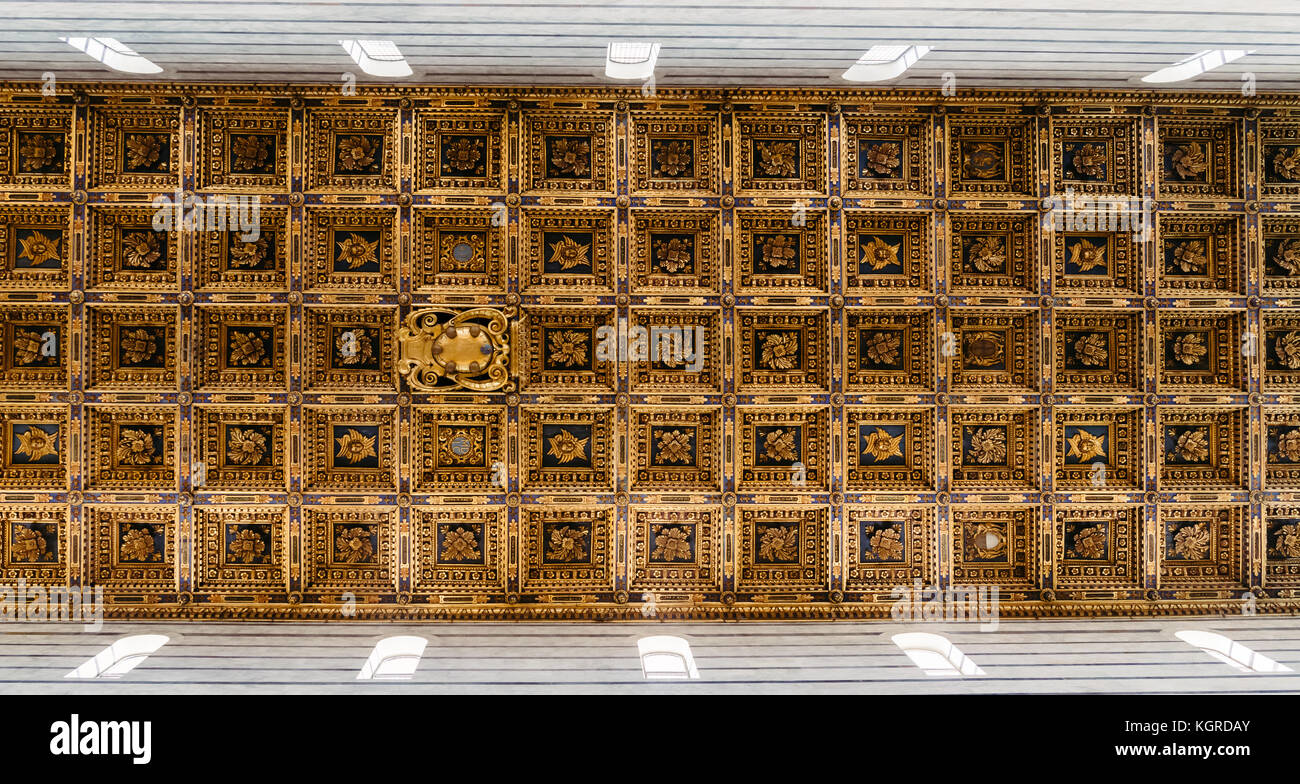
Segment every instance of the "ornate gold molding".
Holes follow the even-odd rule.
[[[399,353],[395,368],[414,390],[425,392],[445,391],[458,387],[479,393],[511,388],[509,323],[505,315],[491,308],[478,308],[462,312],[441,308],[423,308],[411,312],[397,332]]]

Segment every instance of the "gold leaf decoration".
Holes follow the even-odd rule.
[[[1278,527],[1274,535],[1274,545],[1269,550],[1269,555],[1274,558],[1281,559],[1300,559],[1300,523],[1292,523]]]
[[[57,454],[56,436],[49,433],[40,428],[33,426],[28,426],[24,432],[16,434],[18,442],[17,454],[25,455],[29,461],[34,462],[46,456]]]
[[[760,361],[762,365],[768,368],[778,370],[789,370],[795,368],[798,363],[799,339],[798,333],[792,332],[769,333],[764,336],[761,352]]]
[[[546,555],[547,559],[552,561],[573,562],[587,558],[586,541],[589,532],[583,528],[563,526],[552,530]]]
[[[763,260],[768,267],[792,267],[797,260],[798,240],[789,235],[779,234],[769,236],[764,239],[761,247]]]
[[[798,528],[793,526],[758,526],[757,531],[759,538],[759,555],[760,559],[771,562],[792,562],[797,560],[798,554]]]
[[[119,553],[122,561],[127,562],[143,563],[161,561],[163,555],[156,550],[154,536],[152,530],[146,526],[139,528],[130,528],[123,534]]]
[[[1106,247],[1097,246],[1085,239],[1081,239],[1071,247],[1070,263],[1077,268],[1079,272],[1086,272],[1106,264]]]
[[[1284,460],[1291,462],[1300,462],[1300,429],[1293,429],[1280,434],[1277,439],[1277,454]]]
[[[1182,527],[1174,534],[1174,553],[1186,560],[1203,560],[1208,556],[1211,542],[1209,529],[1205,521],[1191,525]]]
[[[371,539],[373,531],[371,526],[356,526],[351,528],[343,527],[336,529],[335,550],[335,557],[338,562],[347,563],[367,563],[372,562],[374,554],[374,546]]]
[[[21,141],[18,152],[20,171],[25,172],[36,172],[51,166],[58,156],[59,144],[54,137],[42,134],[20,135]]]
[[[155,336],[149,329],[139,328],[124,331],[121,335],[120,344],[124,360],[130,364],[137,364],[148,361],[154,357],[158,348]]]
[[[764,440],[764,455],[768,460],[777,461],[793,461],[797,459],[795,441],[796,431],[792,429],[787,431],[779,428],[768,432]]]
[[[137,231],[125,234],[122,239],[123,249],[122,262],[124,266],[135,269],[148,269],[162,257],[162,248],[156,232]]]
[[[1066,458],[1073,457],[1080,462],[1084,462],[1094,457],[1105,457],[1105,438],[1081,429],[1076,431],[1074,435],[1066,440],[1069,447]]]
[[[256,332],[232,330],[229,334],[230,346],[228,360],[231,365],[244,366],[256,365],[264,359],[266,355],[264,341]]]
[[[1001,557],[1006,553],[1007,541],[1004,525],[986,522],[980,522],[970,527],[970,541],[977,557],[984,560],[988,560]]]
[[[1105,175],[1106,155],[1104,146],[1096,144],[1084,144],[1075,149],[1072,159],[1072,166],[1077,173],[1090,177],[1099,177]]]
[[[1173,168],[1178,177],[1182,179],[1189,179],[1198,178],[1208,170],[1208,166],[1202,146],[1198,144],[1184,144],[1177,147],[1170,157]]]
[[[963,173],[965,177],[977,179],[995,179],[1001,177],[1003,172],[1003,151],[1001,146],[993,143],[976,143],[963,150]]]
[[[1004,354],[1004,339],[1001,333],[982,331],[964,335],[964,364],[977,367],[987,367],[995,365],[1002,361]]]
[[[1289,180],[1300,180],[1300,146],[1294,146],[1280,148],[1273,158],[1272,162],[1275,173],[1281,178]]]
[[[573,330],[549,331],[549,358],[552,362],[567,367],[575,367],[582,366],[587,360],[587,348],[588,334]]]
[[[862,249],[862,262],[868,264],[873,271],[880,270],[899,263],[899,255],[900,245],[890,245],[883,239],[873,235]]]
[[[867,169],[877,175],[888,175],[900,166],[900,144],[892,142],[882,142],[871,144],[865,147],[862,152],[863,161]]]
[[[271,140],[266,136],[255,134],[242,136],[236,135],[231,137],[231,152],[233,159],[233,168],[242,171],[247,171],[259,169],[265,166],[269,153]]]
[[[370,242],[360,235],[350,232],[347,238],[336,243],[338,247],[337,261],[346,262],[348,269],[356,269],[366,265],[378,263],[377,252],[379,241]]]
[[[34,362],[41,354],[41,350],[44,343],[42,335],[16,327],[13,348],[14,347],[15,365],[28,365]]]
[[[443,539],[443,547],[439,557],[443,561],[476,561],[482,559],[482,554],[478,546],[477,537],[473,531],[459,526],[454,529],[447,530]]]
[[[798,144],[793,141],[776,141],[772,142],[761,142],[756,145],[758,156],[758,168],[765,175],[770,177],[791,178],[796,176],[798,171]]]
[[[1170,271],[1179,270],[1185,273],[1200,272],[1206,268],[1208,262],[1204,240],[1188,240],[1178,244],[1173,251],[1170,266]]]
[[[975,269],[982,272],[992,272],[1002,270],[1006,261],[1006,257],[1003,240],[997,237],[985,236],[976,238],[969,244],[967,258]]]
[[[1290,239],[1279,243],[1276,254],[1273,259],[1274,263],[1286,271],[1288,276],[1300,274],[1300,239]]]
[[[256,465],[260,464],[266,452],[267,445],[265,436],[261,433],[250,428],[231,428],[227,432],[227,459],[234,465]]]
[[[1105,335],[1098,333],[1089,333],[1080,337],[1074,344],[1075,354],[1083,365],[1094,367],[1105,366],[1108,356],[1107,341]]]
[[[40,532],[25,526],[21,526],[14,529],[14,540],[12,544],[14,559],[21,562],[36,562],[53,559],[54,553],[47,553],[48,545],[45,538]]]
[[[563,236],[560,240],[551,244],[551,250],[550,263],[556,264],[563,270],[568,270],[580,265],[590,264],[589,255],[590,244],[581,244],[568,236]]]
[[[902,561],[904,557],[904,548],[901,537],[901,526],[895,524],[890,526],[876,529],[869,540],[871,552],[875,559],[881,561]]]
[[[691,458],[691,433],[678,430],[664,431],[659,432],[658,456],[664,463],[687,463]]]
[[[261,265],[266,259],[270,250],[270,243],[266,237],[261,237],[251,242],[235,239],[230,246],[228,265],[233,268],[255,268]]]
[[[1072,549],[1077,557],[1088,559],[1096,559],[1104,557],[1107,549],[1107,535],[1105,530],[1102,526],[1097,525],[1087,527],[1075,532],[1072,541]]]
[[[483,151],[483,140],[479,138],[460,137],[453,140],[446,148],[446,156],[448,164],[453,170],[461,172],[473,171],[481,159]]]
[[[338,447],[337,458],[343,459],[352,465],[369,458],[377,456],[376,447],[376,437],[368,436],[350,427],[345,434],[335,438]]]
[[[1300,369],[1300,331],[1289,331],[1277,337],[1274,343],[1276,353],[1283,364],[1290,369]]]
[[[161,463],[161,456],[156,454],[153,437],[149,432],[131,428],[122,428],[119,433],[115,456],[118,463],[126,465],[145,465]]]
[[[338,169],[345,172],[362,172],[372,167],[375,162],[375,157],[378,152],[379,143],[368,137],[355,135],[344,137],[338,140],[337,146],[338,156]]]
[[[656,244],[656,258],[659,268],[666,272],[675,274],[683,271],[691,265],[693,257],[692,239],[685,237],[674,237]]]
[[[20,239],[20,246],[19,255],[27,258],[32,266],[40,266],[49,260],[60,260],[60,241],[58,237],[48,237],[40,231],[32,230],[28,235]]]
[[[586,447],[590,438],[578,438],[567,430],[562,429],[559,433],[550,437],[548,441],[548,454],[556,459],[557,463],[564,464],[577,460],[586,458]]]
[[[590,171],[590,143],[584,139],[560,138],[555,140],[552,147],[551,164],[560,174],[575,177],[585,177]]]
[[[1178,438],[1175,445],[1176,452],[1184,460],[1188,462],[1200,462],[1205,461],[1209,454],[1208,435],[1207,431],[1203,429],[1185,430]]]
[[[866,437],[862,453],[867,456],[873,461],[880,461],[895,457],[903,457],[900,447],[904,434],[901,433],[897,436],[891,436],[883,428],[878,427]]]
[[[444,464],[466,464],[477,465],[483,463],[483,449],[484,435],[481,430],[472,428],[457,428],[449,429],[439,428],[439,463]]]
[[[676,177],[687,171],[692,165],[691,143],[689,141],[673,140],[665,145],[658,147],[654,162],[656,169],[654,174]]]
[[[266,544],[262,536],[255,530],[247,528],[240,528],[230,540],[229,548],[232,559],[241,563],[248,564],[262,561],[266,550]]]
[[[977,464],[991,464],[1005,461],[1007,453],[1005,431],[999,428],[980,428],[973,433],[970,440],[970,448],[967,454],[968,458]]]
[[[356,365],[370,363],[373,359],[373,345],[368,329],[361,327],[355,327],[349,330],[339,333],[335,341],[335,352],[341,363],[345,365]],[[349,333],[353,336],[348,338]]]
[[[1175,339],[1173,351],[1175,358],[1180,362],[1187,365],[1194,365],[1209,352],[1200,333],[1185,333]]]
[[[125,139],[125,147],[128,168],[139,169],[155,166],[159,161],[161,152],[161,145],[157,137],[152,135],[128,134]]]
[[[671,561],[676,560],[689,561],[693,560],[688,530],[683,527],[658,525],[653,527],[655,547],[651,554],[651,559],[658,561]]]
[[[867,358],[872,362],[878,365],[891,365],[897,362],[899,349],[901,345],[901,338],[897,332],[872,332],[864,342],[864,348]]]

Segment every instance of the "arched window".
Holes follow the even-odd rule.
[[[686,640],[673,636],[662,635],[642,638],[637,641],[644,678],[648,680],[655,679],[698,679],[699,675],[689,644]]]
[[[892,637],[893,642],[907,654],[914,664],[923,670],[929,677],[964,677],[985,675],[985,672],[946,638],[940,635],[929,633],[900,633]]]
[[[120,678],[139,664],[169,641],[169,636],[154,634],[144,634],[125,637],[115,642],[65,676],[67,678]]]
[[[357,680],[376,679],[409,679],[415,672],[427,644],[426,638],[415,636],[394,636],[378,641],[357,676]]]
[[[1277,662],[1225,636],[1211,632],[1196,630],[1177,631],[1175,636],[1187,643],[1200,648],[1211,656],[1244,673],[1278,673],[1293,672],[1292,668]]]

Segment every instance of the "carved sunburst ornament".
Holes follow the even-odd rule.
[[[19,241],[19,255],[27,258],[32,266],[41,266],[47,261],[60,259],[60,241],[57,236],[49,237],[37,230],[33,230]]]
[[[125,562],[143,563],[161,561],[162,554],[157,552],[153,532],[147,526],[138,528],[130,528],[123,534],[119,551],[120,559]]]
[[[1289,331],[1278,336],[1274,343],[1276,353],[1283,365],[1291,369],[1300,369],[1300,331]]]
[[[473,531],[459,526],[445,531],[442,550],[439,556],[440,560],[450,562],[477,561],[483,557],[478,545],[477,537]]]
[[[250,466],[260,464],[266,452],[267,445],[265,436],[261,433],[250,428],[232,428],[227,431],[227,458],[232,464]]]
[[[763,174],[770,177],[791,178],[797,176],[798,170],[798,143],[791,141],[773,141],[771,142],[761,142],[756,145],[758,159],[757,163],[759,171]]]
[[[262,135],[252,134],[243,136],[236,135],[231,138],[231,153],[233,160],[233,168],[240,171],[251,171],[263,168],[266,164],[270,152],[271,138]]]
[[[993,272],[1003,270],[1006,262],[1006,253],[1003,240],[997,237],[985,236],[975,238],[968,246],[967,259],[975,269],[981,272]]]
[[[799,334],[794,332],[770,333],[764,336],[761,348],[760,361],[761,365],[769,369],[782,370],[791,370],[798,364],[799,342]]]
[[[371,168],[375,162],[375,157],[378,151],[378,144],[368,137],[355,135],[341,138],[337,141],[338,161],[338,170],[345,172],[360,172]]]
[[[372,539],[373,531],[371,526],[356,526],[354,527],[341,527],[336,530],[336,535],[334,553],[335,561],[343,563],[368,563],[373,560],[374,550]]]
[[[1070,263],[1080,272],[1087,272],[1106,264],[1106,247],[1094,245],[1086,239],[1082,239],[1071,247]]]
[[[798,528],[793,526],[758,526],[757,531],[759,539],[759,559],[771,562],[792,562],[797,560],[798,554]]]
[[[1208,169],[1208,164],[1202,146],[1198,144],[1182,144],[1176,148],[1170,157],[1174,172],[1180,179],[1195,179],[1201,177]]]
[[[57,454],[57,443],[56,436],[47,432],[40,428],[29,425],[24,432],[16,434],[18,446],[15,452],[25,456],[30,463],[37,461],[49,455]]]
[[[230,364],[236,366],[252,366],[260,363],[266,355],[264,341],[256,332],[232,330],[230,334],[230,347],[228,358]]]
[[[337,242],[338,250],[336,260],[347,264],[348,269],[356,269],[366,265],[378,263],[377,252],[379,241],[370,242],[360,235],[350,232],[344,240]]]
[[[148,269],[162,257],[162,248],[156,232],[139,231],[126,233],[122,239],[123,252],[122,259],[122,264],[126,267],[134,269]]]
[[[1089,333],[1078,338],[1074,345],[1075,353],[1082,365],[1093,367],[1101,367],[1106,365],[1108,357],[1107,341],[1105,335],[1098,333]]]
[[[583,560],[587,557],[586,538],[589,532],[581,527],[562,526],[558,528],[552,529],[545,558],[551,561],[572,562]]]
[[[691,433],[678,430],[665,430],[659,432],[658,455],[661,462],[668,463],[687,463],[691,460],[692,444]]]
[[[863,161],[868,171],[877,176],[887,176],[900,166],[900,144],[893,142],[881,142],[870,144],[863,149]]]
[[[862,454],[874,462],[882,461],[894,457],[902,457],[901,444],[904,434],[892,436],[882,428],[876,427],[874,431],[865,437]]]
[[[586,460],[586,450],[589,438],[578,438],[566,429],[561,429],[559,433],[552,436],[548,439],[548,454],[560,464],[566,464],[578,460]]]
[[[590,244],[582,244],[567,236],[563,236],[561,239],[551,244],[551,254],[548,262],[558,265],[561,270],[568,270],[578,266],[590,264],[589,254]]]
[[[1193,365],[1200,361],[1208,352],[1203,336],[1199,333],[1186,333],[1176,338],[1173,349],[1174,356],[1180,362],[1187,365]]]
[[[1300,146],[1294,146],[1280,148],[1273,158],[1272,162],[1275,173],[1281,178],[1289,180],[1300,180]]]
[[[376,437],[366,435],[355,429],[349,428],[344,435],[335,438],[338,449],[336,457],[344,460],[351,464],[355,464],[369,458],[377,456],[376,447]]]
[[[1177,453],[1184,461],[1196,463],[1205,461],[1209,455],[1208,433],[1203,429],[1195,429],[1182,432],[1176,441],[1175,448]]]
[[[1187,240],[1178,244],[1173,250],[1170,265],[1170,271],[1178,270],[1184,273],[1195,273],[1203,271],[1206,267],[1208,262],[1204,240]]]
[[[154,441],[152,436],[149,432],[132,428],[122,428],[119,432],[115,455],[116,461],[123,465],[147,465],[161,462],[160,456],[156,454]]]
[[[1075,458],[1080,462],[1085,462],[1094,457],[1105,457],[1105,437],[1082,430],[1077,430],[1074,435],[1067,440],[1069,448],[1066,456]]]
[[[1005,461],[1007,453],[1006,435],[1004,430],[997,428],[982,428],[974,431],[970,440],[970,446],[967,455],[970,460],[978,464],[993,464]]]
[[[1208,525],[1204,522],[1182,527],[1174,535],[1173,549],[1175,554],[1184,560],[1203,560],[1208,556],[1211,542]]]
[[[784,461],[791,462],[797,459],[795,439],[797,434],[795,430],[784,430],[779,428],[768,432],[765,437],[763,445],[763,454],[770,461]]]
[[[870,266],[873,271],[877,271],[899,263],[899,255],[900,245],[891,245],[881,238],[873,235],[868,243],[862,247],[862,262]]]
[[[136,134],[128,134],[124,142],[127,166],[132,169],[141,169],[155,166],[159,161],[162,149],[158,138],[152,135]]]
[[[253,241],[249,242],[236,239],[231,243],[228,265],[233,268],[255,268],[261,265],[266,259],[270,250],[270,243],[266,237],[260,237]]]
[[[658,525],[653,527],[655,547],[650,556],[654,561],[691,561],[693,558],[688,530],[683,527]]]
[[[566,367],[581,367],[587,362],[587,344],[589,335],[580,331],[568,330],[548,332],[549,342],[549,358],[553,363]]]
[[[151,360],[155,355],[158,348],[156,338],[150,330],[142,328],[125,330],[121,333],[120,344],[123,360],[129,364],[139,364]]]

